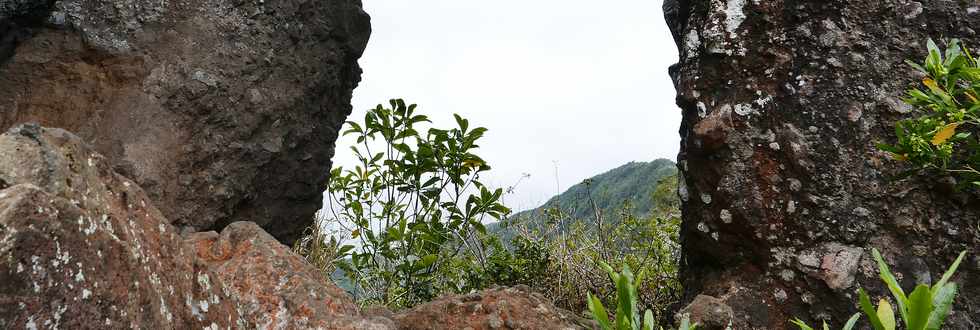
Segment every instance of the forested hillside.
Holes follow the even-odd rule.
[[[596,218],[595,209],[599,210],[605,223],[616,223],[620,221],[624,206],[629,207],[631,214],[640,217],[647,217],[655,209],[654,193],[661,182],[674,176],[677,171],[675,162],[665,159],[658,159],[651,162],[632,162],[593,177],[573,186],[562,193],[550,199],[543,205],[537,208],[516,213],[508,217],[507,223],[524,223],[532,226],[540,224],[548,218],[547,212],[560,208],[563,218],[568,220],[567,226],[587,219],[592,221]],[[512,235],[505,224],[496,223],[488,226],[488,230],[495,232],[506,242]],[[594,201],[596,207],[591,206]]]

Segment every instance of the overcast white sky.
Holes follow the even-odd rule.
[[[484,183],[505,188],[516,182],[525,172],[530,174],[505,201],[517,210],[536,207],[555,194],[591,176],[633,161],[647,161],[659,158],[675,159],[679,146],[680,111],[674,104],[674,90],[666,69],[677,60],[677,53],[663,18],[660,0],[622,0],[597,2],[581,0],[505,0],[489,1],[453,0],[364,0],[364,8],[372,17],[373,34],[361,62],[363,80],[354,92],[352,120],[361,121],[366,110],[395,97],[414,103],[439,126],[453,126],[452,113],[459,113],[476,125],[490,128],[478,153],[494,167]],[[355,163],[349,149],[350,139],[339,140],[334,164],[348,166]],[[555,164],[562,187],[556,187]]]

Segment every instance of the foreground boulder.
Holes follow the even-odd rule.
[[[26,126],[13,129],[0,137],[0,328],[11,329],[173,328],[245,327],[250,324],[239,314],[236,302],[227,294],[228,290],[208,268],[195,257],[195,251],[184,246],[179,235],[136,184],[111,171],[107,161],[75,136],[62,130]]]
[[[351,110],[350,99],[361,72],[356,62],[365,48],[370,31],[369,20],[358,0],[305,1],[141,0],[16,0],[0,2],[0,131],[28,121],[75,132],[107,158],[113,168],[142,186],[161,211],[183,231],[218,230],[234,221],[254,221],[282,241],[291,243],[312,220],[314,212],[321,207],[321,195],[331,163],[337,132]]]
[[[919,80],[903,60],[924,58],[926,38],[960,37],[974,50],[979,49],[980,6],[974,1],[841,0],[810,1],[667,0],[664,10],[680,51],[680,63],[671,69],[683,115],[679,164],[683,178],[682,275],[687,303],[712,302],[710,306],[690,306],[695,310],[732,310],[729,322],[736,329],[778,329],[790,327],[787,321],[797,316],[809,322],[828,320],[837,327],[856,311],[856,288],[869,288],[874,300],[890,296],[879,280],[869,251],[873,246],[882,251],[908,293],[916,283],[936,279],[962,250],[972,250],[955,279],[961,289],[946,327],[953,329],[980,329],[980,224],[980,199],[976,194],[952,190],[948,178],[924,175],[893,181],[905,168],[875,147],[876,142],[893,140],[894,121],[907,117],[910,108],[900,100],[909,85]]]

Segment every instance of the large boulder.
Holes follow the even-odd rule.
[[[27,126],[14,129],[0,137],[0,328],[6,329],[179,328],[242,328],[251,324],[238,313],[238,305],[206,265],[195,258],[195,251],[184,246],[183,240],[136,184],[111,171],[107,161],[75,136],[61,130]]]
[[[906,168],[875,147],[877,141],[893,141],[893,123],[908,116],[909,107],[900,100],[908,86],[919,79],[903,60],[925,58],[925,39],[960,37],[974,50],[979,49],[980,5],[973,1],[843,0],[814,1],[666,0],[664,11],[680,51],[680,63],[671,68],[683,114],[679,167],[684,178],[680,192],[683,202],[683,275],[686,303],[703,294],[732,309],[735,329],[783,329],[794,316],[811,322],[828,318],[837,326],[856,311],[856,288],[868,288],[875,299],[890,296],[879,280],[870,253],[872,246],[882,250],[907,292],[918,282],[937,278],[962,250],[973,249],[954,280],[962,286],[948,325],[952,329],[977,329],[980,311],[980,200],[976,194],[951,190],[948,178],[924,175],[895,180]]]
[[[351,110],[350,99],[361,72],[356,62],[364,50],[370,32],[369,19],[358,0],[286,1],[193,0],[189,1],[154,0],[17,0],[0,2],[0,130],[29,121],[74,132],[92,144],[118,172],[136,181],[169,219],[184,232],[218,230],[235,221],[254,221],[283,242],[291,243],[312,220],[314,212],[321,207],[321,194],[328,174],[339,128]]]

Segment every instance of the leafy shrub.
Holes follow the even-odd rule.
[[[598,261],[640,270],[651,275],[636,282],[638,305],[651,309],[657,320],[669,319],[668,309],[679,299],[680,287],[677,275],[679,253],[678,234],[680,222],[675,178],[665,180],[650,198],[658,204],[651,216],[636,217],[629,202],[624,203],[616,216],[602,216],[602,210],[616,208],[610,205],[599,207],[586,188],[596,219],[570,219],[567,211],[557,206],[548,210],[548,220],[541,225],[525,226],[519,224],[520,234],[504,242],[483,227],[484,220],[502,217],[510,212],[500,201],[503,193],[500,189],[492,190],[480,183],[479,177],[491,168],[475,152],[486,128],[470,128],[468,121],[456,115],[456,127],[449,129],[430,128],[422,134],[422,125],[432,125],[427,116],[416,114],[416,106],[392,99],[389,108],[379,106],[369,111],[361,123],[349,122],[344,134],[357,137],[357,147],[350,148],[361,163],[352,169],[336,168],[332,170],[324,218],[311,228],[296,248],[328,276],[338,266],[352,287],[348,288],[362,304],[380,303],[395,309],[409,307],[444,293],[465,293],[497,285],[527,285],[551,298],[560,307],[583,312],[587,307],[585,296],[592,292],[605,301],[615,300],[616,283],[609,283],[596,267]],[[324,237],[326,227],[339,228],[339,233],[357,241],[356,245],[341,246],[337,239]],[[670,168],[658,167],[658,175],[677,175]]]
[[[873,256],[878,265],[880,276],[897,302],[899,312],[902,320],[908,330],[939,330],[951,310],[953,301],[957,293],[957,285],[949,281],[965,256],[967,251],[962,252],[938,282],[931,286],[924,284],[918,284],[911,294],[907,295],[903,291],[886,263],[877,249],[873,249]],[[897,325],[893,308],[886,298],[880,300],[877,309],[874,308],[868,295],[863,289],[859,289],[859,303],[862,311],[869,319],[872,326],[875,330],[895,330]],[[853,329],[860,315],[856,313],[845,325],[843,329],[848,330]],[[792,322],[803,330],[809,330],[813,329],[801,320],[797,319]],[[824,330],[829,328],[824,322]]]
[[[475,264],[483,273],[487,269],[492,252],[485,244],[483,222],[494,218],[498,219],[511,211],[500,202],[502,189],[491,190],[479,181],[480,175],[491,167],[474,152],[478,147],[477,142],[488,129],[481,127],[472,128],[467,120],[455,114],[457,126],[450,129],[422,128],[430,119],[415,113],[416,105],[406,105],[403,100],[390,100],[390,109],[379,105],[367,113],[362,123],[347,122],[348,128],[343,134],[357,137],[357,146],[350,148],[361,163],[352,169],[336,168],[332,170],[326,209],[333,221],[357,241],[358,246],[341,246],[340,251],[349,253],[349,258],[337,264],[357,287],[354,292],[363,303],[377,302],[393,308],[407,307],[430,300],[442,292],[477,286],[466,282],[470,279],[456,269],[462,264]]]
[[[616,287],[617,296],[614,323],[610,323],[610,317],[601,300],[590,293],[587,297],[588,306],[593,318],[599,325],[602,330],[648,330],[661,329],[657,326],[652,310],[646,309],[641,322],[637,300],[637,293],[636,282],[641,282],[644,275],[642,272],[635,278],[629,266],[624,266],[621,274],[615,272],[612,267],[601,261],[600,266],[607,272]],[[686,314],[681,321],[680,330],[695,329],[697,325],[691,326]]]
[[[889,268],[878,251],[874,248],[873,255],[878,264],[880,276],[887,286],[894,297],[902,320],[908,330],[936,330],[941,329],[943,323],[951,310],[953,301],[957,293],[957,285],[949,281],[955,272],[967,251],[962,252],[938,282],[931,286],[919,283],[910,295],[906,295],[899,285]],[[890,304],[884,299],[880,300],[877,312],[873,308],[869,298],[862,288],[859,293],[861,309],[869,318],[873,327],[877,330],[894,330],[896,324]]]
[[[931,39],[927,45],[929,53],[923,64],[907,63],[925,75],[920,88],[912,88],[904,100],[917,109],[918,117],[900,121],[895,126],[897,141],[895,145],[879,144],[879,148],[892,154],[896,159],[906,161],[920,168],[949,172],[961,179],[963,185],[980,186],[980,146],[975,135],[980,124],[980,63],[972,57],[967,48],[961,46],[959,40],[954,39],[949,44],[944,54]]]

